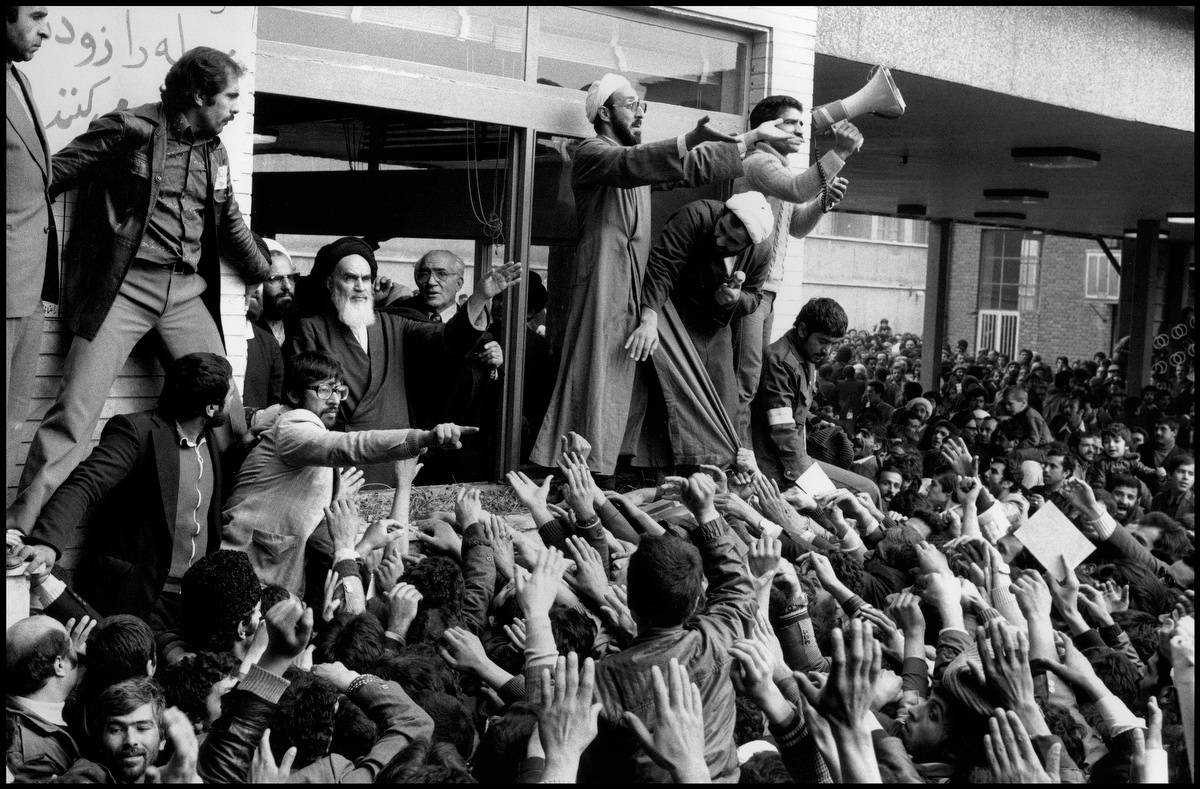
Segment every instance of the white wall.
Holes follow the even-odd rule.
[[[93,119],[120,106],[134,106],[158,100],[162,82],[171,64],[187,49],[204,44],[229,52],[249,70],[241,82],[240,115],[226,128],[221,138],[229,153],[237,200],[248,221],[251,206],[252,138],[254,99],[255,8],[251,7],[154,7],[56,6],[50,7],[51,37],[31,61],[19,66],[29,77],[52,154],[85,130]],[[21,464],[38,423],[53,402],[61,379],[62,365],[71,337],[58,315],[57,305],[47,305],[47,321],[30,415],[22,433]],[[106,420],[112,415],[154,407],[161,385],[161,372],[145,353],[138,353],[128,362],[113,387],[92,439],[97,439]],[[221,311],[229,357],[240,385],[245,366],[243,285],[239,277],[223,265]],[[54,209],[61,242],[69,232],[74,201],[71,192],[56,201]],[[6,502],[11,502],[21,470],[16,466],[7,469]]]

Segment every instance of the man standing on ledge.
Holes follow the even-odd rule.
[[[640,427],[641,420],[629,418],[645,410],[646,392],[642,369],[624,348],[625,340],[638,324],[642,287],[650,250],[651,186],[684,183],[693,186],[742,175],[741,158],[764,134],[771,138],[787,134],[773,127],[751,131],[740,139],[711,130],[704,116],[692,131],[671,139],[641,145],[641,128],[647,108],[627,79],[611,72],[589,86],[584,109],[598,136],[582,141],[573,160],[572,180],[579,233],[564,338],[564,350],[552,399],[531,457],[534,463],[553,467],[559,454],[559,437],[573,431],[588,437],[593,447],[587,463],[595,473],[613,474],[619,454],[629,454],[637,437],[626,426]]]
[[[155,329],[172,360],[197,351],[226,355],[219,327],[219,251],[251,283],[265,280],[270,265],[258,249],[240,213],[233,190],[228,154],[218,135],[238,112],[239,80],[245,70],[224,52],[199,46],[185,53],[167,73],[159,102],[104,114],[53,158],[52,196],[81,184],[76,223],[67,246],[69,326],[74,335],[57,397],[35,434],[14,504],[7,510],[7,527],[28,534],[43,505],[88,452],[88,444],[114,381],[137,341]],[[237,391],[231,414],[235,434],[245,433],[242,405]]]

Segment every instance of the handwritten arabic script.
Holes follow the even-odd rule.
[[[166,72],[189,47],[204,44],[235,54],[253,50],[252,9],[245,7],[126,7],[87,6],[83,7],[61,7],[51,14],[51,39],[34,60],[21,66],[30,76],[52,152],[83,131],[93,119],[104,113],[156,100]]]

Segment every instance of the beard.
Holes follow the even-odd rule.
[[[264,295],[262,306],[262,317],[267,320],[289,320],[297,314],[298,310],[294,297],[284,300],[273,299]]]
[[[340,321],[352,329],[364,328],[373,325],[376,319],[373,301],[369,298],[361,302],[352,301],[349,296],[335,291],[331,295],[334,307]]]

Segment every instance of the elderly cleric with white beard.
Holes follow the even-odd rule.
[[[398,315],[374,312],[372,284],[379,270],[371,246],[360,238],[344,237],[318,250],[311,277],[318,282],[324,281],[331,299],[320,314],[302,320],[294,338],[293,352],[320,351],[340,360],[349,394],[342,400],[334,430],[363,430],[434,426],[412,424],[407,394],[409,386],[420,386],[422,381],[405,381],[405,354],[419,343],[446,355],[462,357],[469,352],[488,324],[491,299],[520,281],[520,263],[496,267],[479,281],[465,306],[444,324],[419,322]],[[394,484],[394,471],[391,463],[364,467],[365,481]]]

